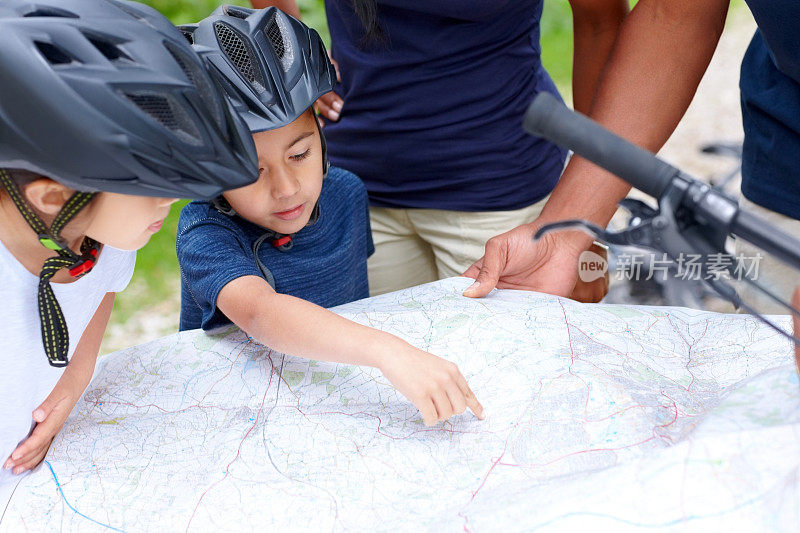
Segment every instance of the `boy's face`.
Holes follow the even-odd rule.
[[[253,134],[259,161],[259,177],[255,183],[241,188],[225,192],[223,196],[240,216],[249,221],[276,232],[286,234],[296,233],[307,224],[320,194],[322,185],[322,156],[321,141],[313,113],[310,109],[293,122],[278,129]]]
[[[178,199],[136,196],[106,192],[102,192],[95,195],[89,205],[76,216],[64,229],[63,236],[67,239],[85,235],[105,244],[124,250],[137,250],[146,244],[152,235],[159,230],[172,205]],[[55,217],[74,191],[66,186],[48,178],[41,177],[24,186],[24,195],[28,203],[48,219]]]
[[[88,236],[102,243],[124,250],[136,250],[144,246],[155,233],[159,231],[165,218],[169,214],[170,206],[178,199],[170,198],[159,198],[135,196],[112,193],[99,193],[87,208],[89,212],[88,223],[83,231]]]

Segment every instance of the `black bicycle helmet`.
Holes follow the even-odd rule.
[[[224,190],[246,185],[258,178],[257,156],[250,133],[180,32],[156,11],[138,3],[113,0],[6,0],[0,6],[0,183],[44,246],[58,254],[46,260],[40,274],[38,305],[43,345],[51,366],[67,365],[69,337],[65,319],[50,285],[51,278],[64,267],[76,278],[92,269],[101,245],[86,237],[79,252],[69,249],[60,232],[91,200],[96,191],[163,197],[214,198]],[[48,227],[30,207],[8,169],[27,170],[63,183],[76,191]]]
[[[8,0],[0,8],[0,168],[21,168],[48,176],[78,191],[103,191],[148,196],[208,199],[219,195],[221,191],[250,184],[257,178],[257,158],[251,136],[180,32],[158,12],[142,4],[112,0]]]
[[[259,10],[226,5],[218,8],[208,17],[197,24],[181,26],[181,30],[197,52],[208,62],[211,73],[216,72],[225,91],[235,108],[245,120],[253,133],[279,128],[294,121],[313,105],[318,98],[333,89],[335,71],[319,34],[298,20],[273,7]],[[287,251],[293,247],[292,236],[268,230],[253,250],[257,260],[258,247],[266,237],[278,250]],[[211,202],[217,210],[228,216],[236,216],[235,212],[223,197],[219,196]],[[323,177],[327,175],[329,163],[324,135],[320,129]],[[308,225],[314,224],[320,215],[319,204],[315,204]]]
[[[236,110],[242,115],[253,133],[277,128],[291,123],[310,107],[322,95],[332,90],[336,75],[319,34],[298,20],[273,7],[259,10],[227,5],[218,8],[208,17],[195,25],[180,27],[197,50],[221,76],[223,85]]]

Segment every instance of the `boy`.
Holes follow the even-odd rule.
[[[0,6],[0,187],[0,322],[3,326],[0,354],[0,450],[4,467],[0,472],[0,508],[4,507],[19,474],[38,465],[90,380],[115,293],[125,287],[132,274],[136,252],[158,230],[176,197],[214,197],[225,188],[249,184],[255,174],[255,153],[245,125],[230,107],[180,32],[154,10],[132,2],[84,0],[44,0],[34,3],[12,0]]]
[[[378,367],[397,389],[418,407],[426,424],[431,425],[469,408],[481,419],[484,411],[455,365],[421,350],[391,335],[353,323],[323,308],[367,297],[366,260],[372,248],[368,224],[366,192],[358,177],[335,167],[329,173],[324,141],[311,105],[321,95],[331,90],[334,72],[318,34],[275,8],[260,10],[223,6],[197,25],[184,29],[198,51],[225,78],[227,93],[250,127],[259,157],[259,178],[255,184],[223,195],[213,202],[195,202],[184,208],[179,222],[177,251],[182,273],[181,329],[201,328],[208,330],[232,322],[273,349],[303,357]]]

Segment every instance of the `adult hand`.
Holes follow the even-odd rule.
[[[581,253],[589,247],[588,237],[574,238],[575,232],[549,233],[537,241],[533,241],[533,236],[541,223],[534,222],[516,228],[490,239],[485,246],[485,254],[464,272],[464,276],[473,278],[477,281],[464,291],[464,295],[470,297],[483,297],[496,288],[538,291],[564,297],[572,295],[578,281],[578,261]],[[604,296],[608,287],[603,278],[595,282],[591,290],[582,290],[582,296],[596,302]]]
[[[575,287],[569,297],[574,300],[584,303],[596,303],[601,301],[608,292],[610,279],[609,271],[607,269],[603,276],[588,282],[578,277]],[[608,264],[608,254],[607,249],[594,243],[589,247],[588,251],[598,255]]]
[[[455,364],[432,354],[418,349],[402,341],[392,352],[381,358],[379,368],[393,386],[418,408],[426,425],[431,426],[454,415],[463,413],[468,408],[480,419],[484,419],[484,410]]]
[[[320,123],[323,127],[325,123],[323,119],[334,121],[338,122],[343,105],[343,99],[332,90],[318,99],[314,104],[315,110],[320,117]],[[341,82],[341,78],[338,63],[332,58],[330,58],[336,72],[337,82]]]
[[[3,465],[4,469],[13,469],[13,474],[20,474],[37,466],[44,458],[52,442],[63,426],[68,416],[75,405],[80,395],[80,391],[75,395],[73,390],[67,387],[56,387],[38,408],[33,411],[32,416],[36,424],[30,436],[17,447]]]

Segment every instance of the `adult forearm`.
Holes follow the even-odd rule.
[[[572,87],[573,91],[573,108],[587,115],[603,69],[608,60],[620,28],[629,10],[627,0],[607,0],[603,2],[580,0],[571,0],[573,16],[573,31],[574,39]]]
[[[641,0],[625,20],[609,60],[601,76],[589,116],[608,129],[652,151],[657,151],[667,140],[685,112],[712,56],[722,30],[727,10],[727,0],[671,0]],[[629,191],[629,186],[617,178],[576,157],[571,161],[542,214],[543,221],[567,218],[584,218],[601,225],[607,224],[616,209],[616,204]]]

